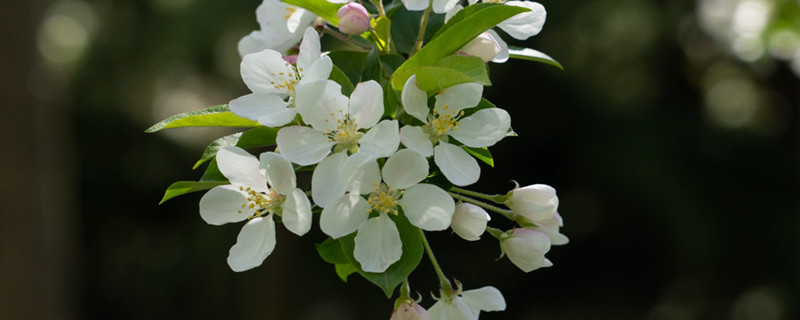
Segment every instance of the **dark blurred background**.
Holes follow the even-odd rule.
[[[565,71],[524,60],[491,65],[492,87],[485,90],[488,99],[511,112],[518,137],[504,140],[492,149],[498,168],[484,167],[482,179],[473,189],[491,193],[508,191],[513,178],[522,184],[547,183],[558,189],[569,244],[549,251],[555,266],[525,274],[500,256],[498,242],[489,236],[470,244],[444,231],[430,237],[445,272],[471,289],[493,284],[502,291],[508,303],[507,312],[483,314],[482,319],[706,319],[776,320],[800,318],[800,241],[798,107],[800,103],[800,2],[796,0],[542,0],[549,14],[543,33],[521,44],[547,52],[565,66]],[[224,261],[241,225],[208,226],[198,216],[199,193],[158,204],[165,188],[173,181],[198,179],[201,173],[190,169],[207,143],[231,130],[179,129],[144,135],[146,127],[172,114],[223,103],[248,92],[239,75],[236,41],[257,27],[253,12],[260,1],[140,0],[0,1],[0,113],[0,186],[0,319],[186,319],[388,319],[393,304],[375,287],[355,275],[345,285],[316,254],[313,244],[325,239],[317,226],[302,239],[278,227],[278,246],[262,267],[243,273],[233,273]],[[429,308],[436,278],[425,258],[410,280]],[[492,225],[504,229],[512,226],[496,218]]]

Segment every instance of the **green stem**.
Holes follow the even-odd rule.
[[[425,235],[423,230],[419,228],[421,238],[425,249],[432,264],[436,272],[440,282],[440,285],[445,292],[449,293],[453,291],[451,284],[444,274],[440,267]]]
[[[382,5],[382,0],[371,0],[372,3],[377,7],[379,11],[379,15],[382,17],[386,17],[386,15],[383,4]]]
[[[450,191],[456,192],[465,195],[495,202],[496,203],[501,203],[496,200],[501,196],[499,195],[491,195],[473,191],[459,188],[457,187],[452,187],[451,186]]]
[[[417,39],[411,53],[410,53],[409,57],[417,53],[421,48],[423,44],[422,44],[424,37],[429,18],[431,14],[432,7],[430,3],[424,12],[420,23],[420,27]]]
[[[357,42],[348,36],[343,34],[327,25],[324,25],[325,33],[333,36],[338,39],[355,46],[364,49],[368,51],[372,49],[372,48],[363,44]]]
[[[457,193],[448,191],[448,192],[453,198],[476,205],[483,208],[503,215],[510,220],[515,221],[516,215],[510,210],[504,209],[473,199]]]

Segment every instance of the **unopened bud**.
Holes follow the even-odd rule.
[[[555,189],[547,185],[541,184],[536,184],[513,190],[513,194],[505,203],[514,213],[523,217],[535,223],[551,219],[557,211],[559,202]]]
[[[350,2],[340,8],[336,16],[340,19],[338,27],[341,32],[351,35],[358,35],[370,29],[370,19],[369,14],[363,5],[356,2]]]
[[[398,307],[393,313],[390,320],[429,320],[430,318],[429,312],[417,303],[418,302],[409,301],[401,303]]]
[[[502,51],[502,47],[494,37],[493,35],[488,32],[483,32],[477,37],[465,45],[459,52],[464,55],[475,56],[480,58],[485,62],[491,61],[493,59]]]
[[[510,236],[500,241],[501,249],[515,265],[525,272],[529,272],[539,268],[552,266],[552,262],[543,256],[549,251],[551,244],[548,235],[540,231],[523,228],[517,228],[506,233]]]
[[[467,203],[462,203],[457,205],[452,220],[451,227],[455,233],[464,239],[470,241],[479,240],[486,228],[487,222],[491,219],[488,213],[483,209],[475,205]]]

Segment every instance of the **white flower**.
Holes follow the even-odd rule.
[[[260,26],[260,30],[256,30],[241,39],[238,44],[238,50],[242,58],[248,54],[258,52],[268,48],[283,54],[296,45],[303,35],[303,31],[316,19],[316,16],[310,12],[302,8],[286,4],[278,0],[264,0],[260,6],[256,9],[256,17]]]
[[[491,219],[488,213],[480,207],[469,203],[459,203],[456,207],[451,226],[454,232],[464,239],[470,241],[479,240],[481,235],[483,234],[487,226],[487,222]]]
[[[241,63],[241,73],[243,80],[252,93],[230,101],[230,108],[232,112],[240,116],[256,121],[265,126],[272,127],[278,127],[286,124],[293,120],[297,112],[295,108],[296,91],[308,83],[327,79],[332,69],[332,63],[329,57],[321,56],[319,36],[315,30],[309,27],[305,32],[295,66],[284,60],[280,52],[268,49],[245,56]]]
[[[560,233],[559,228],[563,226],[563,219],[557,211],[552,218],[543,221],[533,222],[538,228],[538,230],[548,235],[551,245],[564,245],[568,243],[569,239],[564,235]]]
[[[507,1],[501,0],[485,1],[483,2],[488,2],[503,3],[507,5],[516,6],[530,9],[530,11],[517,14],[496,25],[516,40],[525,40],[532,36],[537,35],[542,29],[546,19],[546,10],[540,3],[531,1]],[[468,0],[470,5],[475,4],[478,0]],[[448,12],[449,17],[455,14],[455,12],[451,13]],[[456,13],[459,9],[454,7]]]
[[[444,297],[435,303],[429,310],[431,319],[438,320],[477,320],[481,311],[505,311],[506,305],[504,298],[498,289],[490,286],[487,286],[479,289],[468,290],[449,298]]]
[[[556,213],[558,208],[559,202],[555,189],[548,185],[542,184],[535,184],[520,188],[515,188],[510,198],[504,204],[510,208],[515,214],[519,215],[532,222],[537,223],[546,221],[552,219]]]
[[[427,94],[416,85],[416,76],[411,76],[405,84],[402,92],[401,99],[406,112],[424,123],[423,127],[405,126],[401,129],[401,142],[408,148],[416,151],[426,157],[433,155],[435,162],[447,179],[455,185],[462,186],[471,184],[477,181],[480,175],[480,168],[476,160],[460,147],[452,144],[449,138],[452,137],[466,146],[479,148],[491,146],[507,135],[510,127],[510,116],[505,110],[498,108],[489,108],[480,110],[469,116],[464,117],[463,109],[474,107],[480,102],[483,86],[477,83],[466,83],[449,87],[436,95],[436,102],[432,111],[427,105]]]
[[[351,35],[358,35],[370,29],[370,19],[369,14],[364,6],[356,2],[350,2],[339,9],[336,16],[340,19],[339,22],[338,27],[341,32]]]
[[[392,314],[390,320],[430,320],[431,318],[427,310],[426,310],[416,302],[412,300],[410,300],[400,304],[396,310]]]
[[[509,51],[508,46],[496,32],[492,30],[484,32],[461,48],[458,52],[460,54],[479,57],[485,62],[491,61],[497,63],[502,63],[508,60],[509,56]]]
[[[548,235],[540,231],[523,228],[516,228],[505,233],[505,236],[501,237],[500,243],[501,249],[505,255],[507,255],[511,262],[525,272],[529,272],[542,267],[548,267],[553,265],[544,255],[549,251],[551,244]]]
[[[235,147],[223,147],[218,152],[216,158],[219,169],[231,184],[215,187],[205,194],[200,201],[200,215],[208,224],[217,225],[250,219],[240,232],[236,243],[231,249],[227,260],[230,267],[235,271],[244,271],[259,266],[275,247],[275,225],[273,219],[273,214],[279,215],[287,229],[301,237],[311,229],[311,205],[303,191],[297,188],[294,171],[290,163],[280,155],[272,152],[262,153],[259,160],[242,149]]]
[[[348,155],[363,153],[372,156],[369,161],[392,155],[399,146],[399,129],[397,120],[385,120],[378,123],[384,112],[382,88],[376,81],[359,82],[349,99],[342,94],[340,85],[333,81],[327,80],[310,83],[298,89],[297,110],[311,128],[303,126],[294,126],[282,128],[278,133],[276,141],[280,151],[288,160],[301,165],[310,165],[319,163],[312,176],[312,197],[319,207],[325,207],[328,202],[344,193],[344,187],[337,182]],[[372,183],[363,182],[365,193],[372,189]],[[341,176],[348,179],[353,176]]]
[[[369,155],[361,153],[351,156],[343,166],[340,177],[369,177],[368,179],[350,178],[343,182],[348,192],[329,203],[323,210],[320,217],[320,226],[323,232],[335,239],[345,236],[356,231],[354,256],[365,272],[382,272],[395,262],[399,260],[402,254],[402,244],[396,225],[388,215],[399,216],[401,210],[412,225],[428,231],[444,230],[450,225],[455,206],[453,199],[443,189],[431,184],[419,183],[428,176],[428,162],[414,150],[404,149],[397,152],[386,160],[383,169],[379,171],[377,164]],[[373,192],[364,192],[363,181],[373,180]],[[359,194],[369,193],[367,201]],[[370,213],[376,215],[370,219]]]
[[[458,4],[459,0],[402,0],[402,1],[408,11],[419,11],[427,9],[429,5],[430,5],[435,13],[445,13],[449,11]]]

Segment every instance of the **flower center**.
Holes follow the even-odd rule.
[[[398,215],[399,213],[397,209],[399,204],[398,201],[404,193],[404,191],[395,189],[386,184],[382,183],[380,184],[376,183],[374,192],[369,195],[368,204],[371,206],[370,211],[380,214],[382,213]]]
[[[339,112],[341,116],[336,118],[337,123],[335,128],[329,130],[323,134],[328,138],[328,142],[333,142],[337,145],[334,148],[334,152],[347,151],[352,154],[358,152],[358,141],[363,137],[364,133],[358,131],[356,120],[349,118],[349,114],[345,113],[340,108]],[[330,113],[330,117],[335,117],[336,113]],[[324,118],[325,122],[329,122],[331,118]]]
[[[289,107],[294,107],[294,99],[296,95],[295,89],[297,85],[302,77],[303,70],[285,61],[286,72],[270,73],[276,80],[270,81],[270,85],[274,88],[289,95]]]
[[[433,143],[445,137],[450,131],[457,131],[460,124],[461,123],[457,120],[464,115],[463,111],[459,112],[455,110],[448,112],[449,106],[445,104],[442,108],[445,113],[441,114],[434,108],[432,115],[429,118],[429,125],[423,129],[429,136]]]
[[[295,13],[296,9],[296,8],[287,6],[286,9],[287,13],[288,14],[284,15],[284,19],[288,20],[291,16],[291,15]]]
[[[242,204],[241,208],[247,208],[254,209],[255,213],[247,219],[259,217],[269,213],[275,213],[280,214],[280,208],[285,199],[285,197],[270,189],[266,192],[259,192],[249,187],[240,186],[239,189],[247,194],[246,201]],[[238,209],[238,213],[242,213],[242,211]]]

